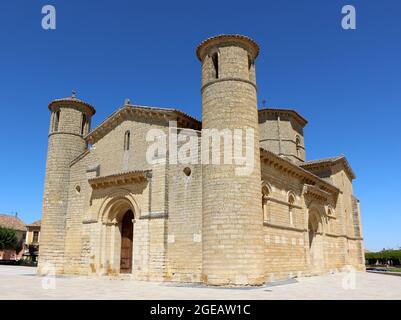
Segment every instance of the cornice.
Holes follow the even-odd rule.
[[[259,114],[263,114],[264,113],[278,115],[283,115],[287,116],[292,117],[297,120],[299,124],[303,127],[309,122],[297,112],[296,111],[291,109],[273,108],[261,108],[263,109],[259,109]]]
[[[356,176],[351,167],[345,156],[341,155],[341,156],[333,158],[329,158],[311,161],[307,161],[299,165],[303,168],[309,170],[313,170],[326,168],[330,168],[339,163],[341,163],[344,167],[346,172],[352,180],[356,178]]]
[[[274,153],[263,148],[260,148],[261,161],[263,161],[278,170],[279,170],[288,175],[299,179],[305,184],[314,185],[326,192],[333,195],[338,195],[339,189],[333,185],[322,179],[310,172],[302,168],[286,159],[281,157]]]
[[[54,131],[56,132],[52,132],[48,134],[48,137],[50,137],[54,135],[71,135],[76,136],[82,138],[83,138],[83,135],[76,133],[64,131]]]
[[[159,211],[161,212],[152,212],[142,213],[139,219],[166,219],[168,218],[168,214],[164,211]]]
[[[303,232],[309,231],[307,229],[303,228],[299,228],[291,226],[279,225],[270,223],[265,221],[263,224],[265,226],[271,227],[277,229],[282,229],[294,231]]]
[[[113,186],[117,186],[135,183],[140,183],[148,180],[151,176],[151,170],[142,170],[140,171],[133,171],[121,173],[105,176],[96,177],[88,180],[89,183],[93,189],[98,189],[107,188]]]
[[[281,204],[287,206],[289,206],[293,208],[302,209],[302,206],[288,202],[289,201],[285,201],[268,196],[268,197],[265,198],[266,200]]]
[[[252,39],[246,36],[237,34],[233,34],[229,35],[223,34],[211,37],[203,41],[197,46],[196,50],[196,54],[199,60],[202,61],[206,54],[209,49],[215,47],[219,47],[223,46],[234,45],[244,47],[249,53],[252,59],[256,59],[259,53],[259,47],[257,43]]]
[[[363,237],[354,237],[343,234],[341,234],[327,233],[326,231],[325,235],[330,237],[341,238],[345,238],[349,240],[363,240]]]
[[[314,199],[322,201],[327,202],[330,200],[331,196],[331,194],[319,188],[314,185],[310,185],[306,184],[303,191],[304,195],[307,195],[313,197]]]
[[[235,77],[229,77],[225,78],[222,78],[216,79],[205,84],[201,87],[201,93],[203,93],[204,89],[207,87],[216,83],[218,83],[226,81],[234,81],[246,83],[254,87],[255,91],[257,91],[257,87],[256,84],[249,80],[244,79]]]
[[[90,104],[74,97],[70,97],[66,98],[56,99],[49,103],[48,108],[53,111],[56,108],[60,106],[76,106],[84,109],[88,111],[91,116],[95,114],[96,112],[95,108]]]

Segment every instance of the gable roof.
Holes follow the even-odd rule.
[[[1,214],[0,215],[0,226],[6,228],[18,231],[26,231],[26,227],[23,221],[16,216],[15,215]]]
[[[350,177],[350,178],[355,180],[356,176],[349,163],[344,155],[339,155],[341,156],[325,158],[315,160],[307,161],[303,163],[299,164],[299,166],[305,169],[310,170],[327,167],[330,167],[336,164],[341,163],[343,166],[346,172]]]
[[[178,124],[184,128],[190,128],[196,130],[202,130],[202,122],[199,120],[180,110],[175,108],[166,108],[150,106],[146,106],[126,104],[114,112],[89,133],[85,136],[85,140],[89,143],[93,143],[101,138],[111,130],[117,122],[129,114],[135,113],[139,115],[141,114],[145,114],[150,117],[171,117],[168,119],[178,118]],[[258,109],[258,116],[263,113],[287,115],[291,116],[303,127],[309,122],[293,109],[271,108],[265,108],[263,109]],[[62,101],[66,100],[71,101],[71,99],[60,99],[54,101]],[[73,98],[77,100],[79,99]]]
[[[85,140],[89,143],[93,143],[101,138],[105,135],[121,120],[125,118],[130,114],[145,115],[149,117],[170,120],[177,118],[178,125],[179,125],[185,128],[190,128],[196,130],[201,130],[202,125],[200,121],[193,117],[177,109],[145,106],[133,105],[126,104],[122,107],[113,113],[87,135],[85,136]]]
[[[266,160],[272,165],[279,169],[281,169],[290,174],[302,178],[304,184],[308,184],[313,186],[316,185],[324,191],[335,195],[339,193],[339,189],[335,186],[327,181],[317,176],[311,172],[307,170],[285,158],[263,148],[260,149],[261,160]]]
[[[27,227],[40,227],[41,225],[41,220],[37,220],[33,222],[32,223],[27,225]]]

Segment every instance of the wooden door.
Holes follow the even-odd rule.
[[[125,213],[122,221],[121,234],[121,244],[120,273],[132,273],[132,263],[133,241],[133,221],[134,217],[133,212],[130,210]]]

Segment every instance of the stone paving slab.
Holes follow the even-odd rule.
[[[68,276],[58,277],[50,280],[36,275],[36,268],[13,266],[0,266],[0,299],[22,300],[29,299],[128,299],[132,300],[149,299],[165,299],[182,300],[193,299],[197,300],[206,299],[210,300],[229,299],[253,299],[260,300],[283,299],[361,299],[401,299],[401,277],[363,272],[348,273],[341,273],[305,278],[291,279],[266,285],[258,288],[222,288],[206,287],[201,285],[164,282],[148,282],[128,280],[113,280],[102,278],[95,278]],[[48,288],[53,284],[52,280],[55,280],[55,289]]]

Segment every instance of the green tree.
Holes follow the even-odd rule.
[[[9,249],[15,249],[18,243],[18,239],[17,235],[15,231],[11,229],[0,227],[0,250]]]
[[[377,260],[380,264],[386,264],[388,260],[389,261],[392,261],[394,265],[400,265],[401,263],[401,250],[383,250],[380,252],[373,252],[365,253],[365,258],[369,265],[370,264],[375,264]]]

